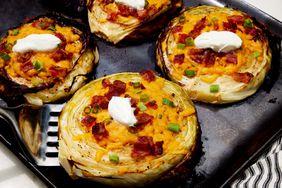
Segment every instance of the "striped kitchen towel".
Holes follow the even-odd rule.
[[[257,162],[252,165],[244,171],[240,177],[232,183],[231,187],[234,188],[282,188],[282,137],[281,137],[272,145],[273,146],[257,160]]]

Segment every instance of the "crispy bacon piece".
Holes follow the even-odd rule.
[[[262,41],[264,40],[264,36],[262,32],[259,30],[255,28],[245,28],[245,33],[249,35],[253,36],[253,40],[255,41],[260,40],[258,41]]]
[[[60,44],[60,48],[64,49],[66,45],[67,42],[66,39],[62,33],[56,32],[55,31],[54,35],[59,38],[62,42]]]
[[[137,114],[136,117],[137,121],[137,125],[144,125],[148,124],[152,122],[154,117],[148,114],[144,113],[140,114]]]
[[[87,127],[91,127],[95,125],[96,123],[96,118],[89,115],[87,115],[82,119],[81,123]]]
[[[237,24],[233,22],[223,22],[223,25],[224,29],[235,33],[237,29]]]
[[[97,141],[101,141],[104,138],[108,138],[109,134],[106,128],[105,127],[104,123],[98,123],[93,126],[92,127],[92,133],[94,137]]]
[[[51,76],[62,79],[66,76],[67,72],[67,70],[68,69],[59,67],[51,66],[49,69],[50,75],[51,73]]]
[[[136,158],[144,157],[152,154],[152,148],[154,145],[152,137],[148,136],[140,136],[139,138],[138,136],[137,142],[133,144],[133,149],[131,155],[131,157]]]
[[[202,29],[204,29],[207,24],[207,22],[206,17],[204,17],[196,23],[192,31],[190,31],[190,33],[188,35],[193,38],[195,38],[201,33]]]
[[[175,55],[174,58],[173,62],[176,64],[182,64],[184,61],[184,56],[185,58],[184,54],[177,54],[179,55]]]
[[[185,45],[185,41],[187,37],[188,39],[188,34],[179,34],[179,37],[178,42],[180,43],[184,43]]]
[[[219,28],[219,23],[218,22],[214,22],[213,24],[214,30],[218,30]]]
[[[24,63],[30,60],[31,57],[33,56],[34,52],[28,52],[24,53],[18,53],[17,57],[17,61],[21,63]]]
[[[252,76],[254,75],[248,72],[244,72],[246,73],[233,73],[232,76],[234,80],[238,82],[242,82],[246,84],[248,84],[254,76]]]
[[[44,30],[53,25],[54,25],[54,20],[53,20],[49,18],[41,18],[37,20],[35,20],[32,24],[32,26],[37,28],[40,29]]]
[[[21,70],[24,72],[28,72],[28,71],[33,69],[34,67],[32,63],[30,62],[32,61],[28,61],[22,64],[21,65]]]
[[[144,157],[150,155],[161,155],[163,152],[163,141],[156,142],[154,145],[153,140],[154,139],[150,136],[139,136],[137,140],[133,145],[133,149],[131,155],[132,158],[137,158]]]
[[[163,141],[159,141],[157,142],[153,145],[152,152],[153,155],[161,155],[163,152]]]
[[[145,113],[139,114],[139,110],[140,111],[138,107],[134,110],[137,112],[134,112],[135,116],[136,116],[137,122],[135,126],[134,127],[130,127],[129,130],[130,132],[135,133],[136,133],[144,129],[145,126],[153,121],[153,116],[149,115]]]
[[[118,13],[122,16],[126,17],[131,16],[137,17],[138,13],[137,15],[137,9],[135,9],[126,5],[120,4],[118,2]]]
[[[152,101],[151,101],[147,103],[146,104],[147,107],[150,108],[154,109],[155,111],[158,107],[158,106],[155,100],[154,100]]]
[[[118,14],[119,13],[114,12],[116,13],[109,13],[107,17],[107,20],[112,21],[113,21],[117,20]]]
[[[93,95],[90,106],[93,107],[98,107],[102,109],[107,109],[108,107],[108,105],[109,101],[107,97],[103,96],[101,96],[95,95],[94,97]]]
[[[111,87],[111,82],[107,79],[103,79],[102,82],[102,86],[105,88],[109,87],[110,85]]]
[[[126,93],[124,97],[129,98],[130,98],[131,106],[132,107],[137,107],[137,104],[139,100],[134,98],[127,94]]]
[[[145,70],[141,72],[140,71],[140,76],[141,74],[142,78],[149,82],[151,82],[155,80],[156,79],[155,74],[152,70]]]
[[[68,53],[62,49],[57,49],[56,51],[52,53],[51,57],[54,61],[58,62],[64,60],[68,60],[72,59],[73,55],[72,53]]]
[[[245,17],[244,16],[236,15],[231,15],[233,16],[228,16],[227,18],[228,22],[231,22],[237,24],[243,24],[245,19]]]
[[[171,29],[172,33],[177,33],[182,31],[183,30],[183,26],[175,26]]]
[[[227,55],[226,53],[226,62],[232,64],[237,64],[237,55],[232,53],[228,53]]]
[[[108,98],[109,101],[113,96],[120,96],[120,95],[125,93],[126,89],[126,84],[123,82],[119,80],[115,80],[112,85],[109,86],[109,90],[108,91],[104,96]]]
[[[189,54],[190,55],[192,60],[200,64],[205,64],[206,67],[210,67],[214,65],[215,61],[215,59],[216,53],[210,49],[190,49]]]

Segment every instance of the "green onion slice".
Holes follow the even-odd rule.
[[[15,29],[14,30],[13,29],[11,33],[14,37],[15,36],[19,34],[19,29]]]
[[[141,112],[142,110],[142,112],[146,110],[147,110],[147,108],[144,104],[143,102],[139,102],[138,105],[137,105]]]
[[[11,57],[7,54],[3,52],[1,53],[0,54],[0,58],[4,60],[5,61],[7,61],[11,59]]]
[[[246,28],[253,28],[253,23],[251,19],[247,19],[244,21],[244,25],[242,25]]]
[[[196,74],[197,73],[193,70],[188,70],[188,69],[184,71],[185,75],[188,77],[194,77]]]
[[[187,37],[185,40],[185,44],[188,46],[193,46],[194,45],[194,41],[192,37]]]
[[[43,68],[43,63],[39,61],[34,61],[32,62],[34,69],[38,72],[40,72]]]
[[[178,43],[177,46],[177,48],[182,49],[183,49],[187,46],[186,45],[182,43]]]
[[[149,101],[150,96],[146,94],[142,94],[140,97],[140,101],[145,103],[145,102]]]
[[[162,104],[172,107],[174,107],[174,103],[170,100],[166,98],[163,98],[162,103]]]
[[[168,129],[171,131],[176,133],[180,131],[180,127],[179,124],[175,123],[169,123],[168,125]]]
[[[210,88],[210,92],[213,93],[217,93],[219,90],[219,85],[215,84],[216,85],[211,85]]]
[[[119,161],[119,156],[116,154],[111,154],[110,153],[109,158],[110,161],[118,163]]]

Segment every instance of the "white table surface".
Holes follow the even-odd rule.
[[[0,187],[11,188],[37,188],[46,187],[29,169],[11,152],[0,142]],[[281,10],[282,4],[282,0],[244,0],[249,3],[259,8],[265,12],[271,15],[282,22],[282,14]]]

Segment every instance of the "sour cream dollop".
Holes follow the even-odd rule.
[[[121,3],[132,7],[137,9],[140,10],[144,9],[145,5],[145,0],[115,0],[115,2]]]
[[[62,42],[59,38],[54,35],[50,34],[31,34],[21,39],[18,39],[16,44],[13,46],[12,51],[14,52],[23,53],[31,51],[36,51],[41,52],[50,51],[56,49],[61,42]]]
[[[135,116],[134,115],[134,108],[131,107],[131,105],[130,98],[119,97],[113,96],[108,105],[108,111],[111,117],[116,121],[122,124],[130,126],[134,126],[135,123],[137,123],[137,120]]]
[[[196,37],[194,41],[196,47],[202,49],[210,48],[211,49],[217,52],[222,52],[226,53],[230,51],[235,50],[241,47],[242,43],[242,41],[240,37],[236,34],[232,32],[228,31],[212,31],[208,32],[205,32]]]

